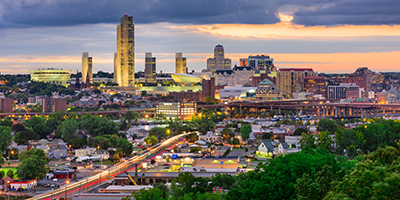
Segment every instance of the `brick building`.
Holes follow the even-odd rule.
[[[62,111],[67,111],[67,101],[66,99],[56,98],[51,98],[45,97],[47,98],[43,98],[43,112],[55,112],[59,110]]]
[[[324,77],[320,76],[308,76],[304,78],[304,92],[309,93],[316,94],[320,94],[324,97],[326,97],[326,82]]]
[[[204,101],[205,95],[204,97],[204,92],[194,92],[191,90],[187,90],[189,91],[171,92],[169,94],[173,96],[175,101],[196,101],[194,102]]]
[[[4,112],[11,112],[12,110],[12,99],[8,98],[0,98],[0,110]]]
[[[215,78],[213,77],[208,80],[204,79],[202,81],[202,86],[203,100],[201,101],[204,101],[204,98],[207,97],[211,97],[215,98],[215,92],[216,88],[215,83]]]

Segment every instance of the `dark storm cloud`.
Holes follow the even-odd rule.
[[[294,14],[294,23],[308,25],[333,25],[342,24],[365,25],[379,25],[384,24],[389,25],[396,24],[400,24],[400,0],[349,0],[345,1],[340,1],[334,2],[333,0],[334,5],[319,9],[313,10],[300,10]]]
[[[275,23],[279,21],[274,14],[275,7],[270,7],[273,5],[272,0],[257,0],[255,1],[243,0],[145,0],[44,0],[2,0],[0,3],[0,16],[4,22],[28,25],[47,25],[51,26],[70,25],[93,23],[116,23],[124,13],[135,16],[135,23],[146,23],[161,22],[202,24],[209,23],[245,23],[254,24]],[[266,9],[271,9],[271,12],[267,12]]]
[[[280,21],[275,14],[289,11],[294,17],[295,24],[314,25],[362,24],[400,24],[399,14],[400,6],[399,0],[282,0],[0,0],[0,27],[39,26],[63,26],[83,24],[106,23],[118,23],[119,19],[124,13],[135,16],[135,23],[155,23],[160,22],[202,24],[227,23],[256,24],[273,24]]]

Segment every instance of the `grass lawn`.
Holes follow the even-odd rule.
[[[95,161],[97,162],[93,162],[93,164],[102,164],[111,165],[115,163],[111,161],[106,161],[100,162],[102,161]]]
[[[18,168],[12,167],[2,167],[1,169],[0,167],[0,171],[4,171],[5,175],[5,177],[7,173],[10,169],[14,171],[14,174],[16,174],[17,169]],[[19,177],[16,175],[12,178],[14,178],[15,179]]]

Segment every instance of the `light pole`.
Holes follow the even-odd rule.
[[[70,182],[69,180],[66,180],[65,193],[65,200],[67,199],[67,187]]]
[[[247,169],[251,160],[248,158],[247,161],[248,161],[247,165]]]

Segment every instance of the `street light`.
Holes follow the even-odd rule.
[[[66,190],[67,192],[67,187],[70,182],[69,180],[66,180],[65,193],[65,199],[67,199],[67,193]]]
[[[247,162],[247,167],[248,167],[251,160],[248,158],[247,160],[248,164]]]

